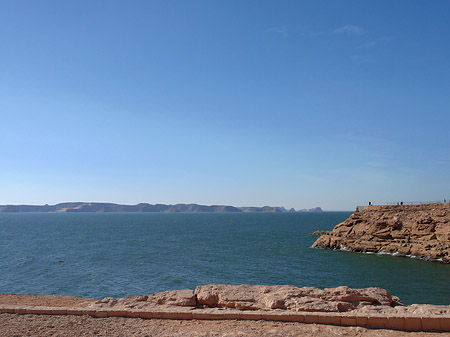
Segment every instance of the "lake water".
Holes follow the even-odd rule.
[[[297,286],[336,287],[342,285],[358,288],[379,286],[400,297],[405,304],[419,303],[450,304],[450,265],[392,256],[323,250],[310,248],[317,237],[311,234],[318,229],[329,230],[349,216],[350,212],[325,212],[321,213],[77,213],[42,214],[36,213],[0,214],[0,293],[38,293],[82,296],[98,298],[148,294],[168,290],[187,288],[194,289],[197,285],[213,283],[246,284],[289,284]]]

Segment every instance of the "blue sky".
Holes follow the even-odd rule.
[[[1,0],[0,5],[0,204],[39,204],[72,201],[227,204],[241,206],[261,206],[266,205],[305,208],[320,206],[327,210],[353,210],[356,205],[392,201],[432,201],[450,197],[450,1],[231,1],[56,1]]]

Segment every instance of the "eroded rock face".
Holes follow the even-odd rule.
[[[196,306],[196,298],[193,291],[189,289],[185,289],[181,290],[168,291],[149,295],[148,300],[151,303],[167,305],[184,306]]]
[[[212,307],[233,308],[243,310],[263,310],[280,309],[298,311],[342,312],[356,309],[361,306],[371,305],[392,306],[402,304],[398,298],[393,298],[389,292],[383,289],[374,287],[363,289],[354,289],[344,286],[336,288],[330,288],[320,289],[313,287],[308,287],[300,288],[288,285],[278,286],[229,285],[221,284],[212,284],[208,285],[198,286],[195,291],[197,299],[197,304]]]
[[[195,307],[197,303],[193,290],[187,289],[183,289],[181,290],[177,290],[169,291],[142,296],[132,296],[121,298],[115,298],[109,297],[96,301],[94,306],[99,307],[113,307],[135,309],[143,309],[148,307],[157,305],[174,306]]]
[[[368,206],[361,212],[356,212],[343,222],[339,224],[330,232],[324,233],[314,243],[313,247],[335,249],[350,250],[360,252],[383,252],[403,256],[412,256],[432,260],[436,260],[446,263],[450,263],[450,204],[429,204],[427,205]]]
[[[110,297],[90,304],[91,307],[102,308],[129,309],[156,309],[161,306],[180,306],[196,308],[225,308],[241,310],[271,310],[276,309],[298,311],[325,312],[344,312],[368,306],[373,306],[389,308],[402,304],[398,298],[394,297],[386,290],[379,288],[354,289],[344,286],[333,288],[320,289],[313,287],[300,288],[288,285],[265,286],[251,285],[237,285],[212,284],[199,286],[194,291],[186,289],[162,292],[146,296],[135,296],[120,298],[119,299]]]

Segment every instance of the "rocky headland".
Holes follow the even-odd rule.
[[[360,252],[387,253],[402,256],[414,257],[446,263],[450,263],[450,204],[445,203],[441,204],[407,205],[379,206],[367,206],[361,211],[356,211],[347,220],[337,225],[331,232],[317,231],[321,236],[314,242],[313,247],[320,248],[346,250]]]

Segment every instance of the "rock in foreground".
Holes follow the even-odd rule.
[[[205,308],[227,308],[241,310],[262,310],[267,311],[275,309],[297,311],[322,312],[344,312],[354,310],[366,306],[394,307],[401,304],[400,300],[383,289],[374,287],[363,289],[353,289],[345,286],[321,289],[310,287],[299,288],[294,286],[286,285],[267,286],[211,284],[196,287],[195,291],[184,289],[159,293],[147,296],[127,297],[119,299],[107,298],[96,302],[93,306],[98,307],[113,307],[137,309],[143,309],[160,305]]]
[[[198,305],[204,305],[208,307],[234,308],[242,310],[266,310],[279,309],[297,311],[338,312],[343,312],[356,309],[361,306],[373,305],[382,306],[393,306],[401,304],[400,300],[392,295],[386,290],[374,287],[363,289],[354,289],[344,286],[333,288],[320,289],[313,287],[306,287],[300,288],[293,286],[285,285],[265,286],[213,284],[211,285],[198,286],[195,291]]]
[[[324,234],[317,239],[313,247],[322,248],[348,250],[359,252],[381,252],[404,256],[411,256],[431,260],[435,260],[450,264],[450,204],[427,204],[425,205],[370,206],[366,207],[362,212],[356,212],[343,222],[339,224],[330,232]]]

